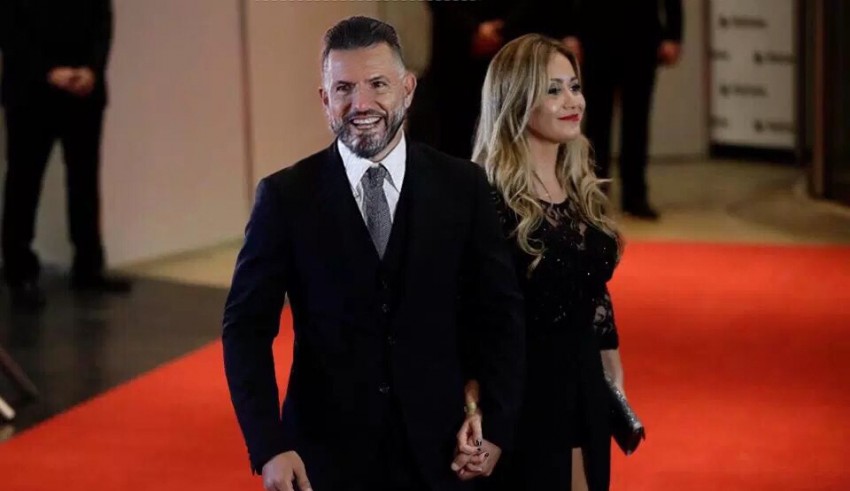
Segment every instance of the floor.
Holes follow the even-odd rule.
[[[222,288],[194,285],[152,278],[140,278],[135,281],[132,294],[112,297],[73,294],[67,289],[64,277],[50,275],[42,280],[49,302],[47,308],[39,314],[15,311],[9,307],[7,294],[0,294],[0,343],[16,361],[38,389],[39,397],[35,400],[29,400],[11,384],[10,379],[0,376],[0,395],[17,413],[14,424],[5,427],[0,423],[0,441],[143,374],[165,363],[206,345],[220,336],[221,313],[227,291]]]
[[[41,390],[43,396],[35,402],[24,402],[5,378],[0,376],[0,396],[15,406],[19,413],[13,425],[0,425],[0,441],[167,362],[207,344],[219,336],[222,309],[241,241],[237,240],[204,250],[145,263],[123,266],[122,271],[138,278],[133,295],[102,300],[69,295],[60,274],[45,280],[51,302],[47,310],[39,316],[10,314],[5,293],[0,292],[0,342],[20,364]],[[782,165],[725,161],[659,162],[650,167],[651,198],[663,216],[657,224],[625,219],[620,222],[627,241],[793,244],[850,244],[850,208],[807,199],[803,170]]]

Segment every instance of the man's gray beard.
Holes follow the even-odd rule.
[[[360,137],[357,146],[352,146],[351,141],[353,138],[346,118],[340,122],[334,123],[332,129],[337,136],[349,150],[357,156],[366,159],[370,159],[384,150],[400,130],[405,120],[405,113],[403,109],[397,113],[395,117],[387,119],[387,131],[382,138],[376,138],[371,136],[365,137]]]

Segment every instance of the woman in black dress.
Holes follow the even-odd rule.
[[[504,455],[497,455],[498,465],[482,455],[493,453],[485,440],[475,459],[457,473],[465,479],[495,472],[479,481],[483,488],[513,490],[609,490],[611,442],[605,372],[622,389],[622,372],[611,300],[606,286],[621,255],[620,240],[613,223],[603,212],[605,196],[592,169],[588,142],[580,130],[585,107],[575,57],[558,42],[532,33],[503,46],[490,65],[482,92],[482,108],[473,159],[485,167],[494,189],[494,201],[514,251],[515,261],[526,299],[527,325],[527,373],[525,399],[514,447]],[[469,417],[465,429],[481,427],[476,417],[486,418],[486,406]],[[469,384],[468,402],[475,402],[474,383]],[[477,441],[480,432],[469,430]]]

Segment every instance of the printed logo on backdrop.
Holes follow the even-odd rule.
[[[762,85],[729,84],[724,84],[720,86],[720,94],[724,97],[738,96],[745,97],[767,97],[767,88]]]
[[[795,38],[796,23],[795,18],[795,0],[708,0],[711,19],[710,44],[708,54],[712,74],[709,131],[712,144],[793,149],[796,142],[795,133],[797,129],[795,92],[797,56]]]
[[[729,61],[731,58],[730,52],[727,50],[716,49],[712,49],[709,56],[712,60],[725,61]]]
[[[724,29],[731,28],[739,28],[762,29],[767,28],[767,23],[765,19],[760,17],[736,16],[738,15],[728,16],[721,15],[719,19],[719,26]]]
[[[771,51],[756,51],[753,55],[753,62],[758,65],[771,64],[780,64],[793,65],[796,61],[794,54],[790,53],[783,53]]]
[[[791,134],[791,135],[795,134],[796,129],[794,124],[789,121],[779,121],[759,120],[755,120],[753,124],[754,130],[758,133],[762,133],[767,132],[772,133]]]
[[[727,118],[714,115],[711,115],[709,123],[712,128],[729,128],[729,121]]]

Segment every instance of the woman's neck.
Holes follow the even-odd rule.
[[[558,180],[556,170],[557,164],[558,144],[539,139],[532,136],[528,140],[529,149],[532,169],[534,173],[534,181],[533,186],[537,193],[538,197],[544,199],[549,202],[556,203],[563,202],[566,198],[566,194]]]
[[[548,186],[550,182],[557,182],[556,168],[558,149],[558,144],[536,138],[532,136],[528,140],[531,162],[532,167],[537,174]]]

